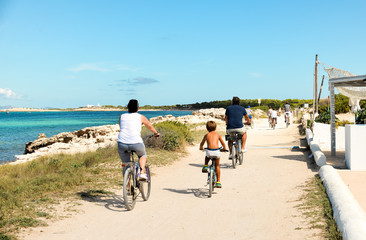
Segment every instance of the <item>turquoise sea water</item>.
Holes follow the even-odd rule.
[[[48,138],[62,132],[70,132],[81,129],[86,127],[97,126],[112,124],[118,124],[119,116],[125,112],[119,111],[102,111],[100,112],[11,112],[8,114],[4,112],[0,113],[0,163],[9,161],[13,161],[15,155],[23,154],[27,142],[33,141],[38,138],[39,133],[44,133]],[[176,116],[190,115],[193,112],[187,111],[138,111],[149,119],[153,117],[166,115],[170,114]]]

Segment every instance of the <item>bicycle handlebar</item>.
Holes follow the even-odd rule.
[[[149,135],[143,139],[144,143],[147,139],[154,137],[159,137],[160,135],[158,132],[157,134],[153,134]]]

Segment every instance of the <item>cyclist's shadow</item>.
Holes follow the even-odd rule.
[[[115,194],[92,195],[88,192],[79,192],[78,195],[80,195],[83,201],[84,200],[85,201],[97,203],[99,205],[104,205],[104,207],[112,211],[121,212],[123,212],[128,211],[125,206],[123,196],[122,196]]]
[[[208,196],[208,189],[206,188],[194,188],[184,189],[180,189],[164,188],[164,190],[165,190],[176,193],[183,194],[192,194],[196,197],[201,198],[207,198]]]

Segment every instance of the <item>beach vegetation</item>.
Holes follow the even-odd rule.
[[[116,109],[119,108],[113,105],[103,105],[102,108],[107,109]]]
[[[311,103],[312,105],[312,100],[296,99],[287,99],[283,100],[271,99],[261,99],[261,103],[259,105],[258,100],[259,99],[241,99],[240,101],[240,105],[244,107],[252,106],[250,107],[256,109],[258,109],[257,108],[267,112],[269,106],[277,109],[281,107],[282,109],[284,105],[287,101],[292,107],[293,108],[302,107],[306,103],[310,105]],[[196,109],[219,108],[225,108],[231,105],[233,100],[229,99],[231,100],[214,101],[190,104],[182,105],[176,105],[176,106],[179,110],[183,105],[185,108]]]
[[[181,150],[187,144],[191,144],[193,141],[192,135],[190,131],[188,126],[182,123],[174,121],[163,121],[165,122],[158,123],[154,125],[155,129],[162,135],[158,138],[151,138],[146,140],[146,146],[153,148],[163,149],[165,150],[172,151]],[[144,129],[142,132],[143,137],[150,134],[148,130]]]
[[[364,109],[366,108],[366,99],[362,99],[361,101],[360,99],[360,106],[363,110]]]
[[[366,120],[366,109],[362,109],[358,111],[356,115],[356,124],[365,124]]]
[[[75,200],[100,198],[114,195],[114,191],[122,186],[121,161],[117,152],[117,146],[112,146],[105,148],[101,148],[94,152],[90,152],[73,154],[59,154],[42,157],[29,162],[15,165],[0,165],[0,239],[17,239],[13,237],[21,228],[38,226],[45,224],[45,220],[51,218],[55,213],[51,205],[59,203],[61,199],[77,199]],[[187,126],[183,124],[174,122],[157,124],[156,128],[162,135],[161,139],[163,139],[162,148],[158,147],[151,148],[147,145],[148,162],[152,168],[152,173],[154,174],[153,166],[162,166],[170,164],[184,154],[184,145],[192,142],[192,137]]]
[[[331,122],[331,117],[329,112],[322,112],[324,113],[320,113],[315,119],[315,122],[323,123],[327,124],[330,124]],[[338,121],[339,123],[339,119],[336,116],[336,125],[337,123]]]
[[[340,94],[335,94],[335,114],[346,113],[348,113],[350,110],[349,102],[349,98],[339,93]],[[319,103],[318,112],[320,113],[329,112],[329,106],[330,104],[329,99],[322,99]]]
[[[339,93],[335,95],[335,113],[337,114],[342,113],[346,113],[350,111],[349,100],[349,98]]]
[[[315,123],[316,122],[327,124],[331,124],[331,117],[329,112],[322,112],[324,113],[320,113],[315,119]],[[340,121],[336,116],[335,121],[335,127],[338,128],[339,126],[343,126],[343,127],[348,124],[355,124],[347,120]]]
[[[309,220],[307,228],[314,229],[319,229],[321,232],[321,237],[324,239],[341,240],[342,236],[340,231],[333,216],[333,212],[332,207],[327,195],[326,190],[321,179],[320,179],[319,175],[316,175],[307,182],[305,186],[303,186],[304,193],[299,200],[301,203],[297,207],[301,212],[304,217]],[[297,228],[301,230],[301,227]]]

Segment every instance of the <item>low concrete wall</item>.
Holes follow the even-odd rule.
[[[312,131],[310,129],[306,129],[306,137],[308,144],[309,145],[315,160],[316,164],[320,167],[326,165],[326,158],[322,151],[321,151],[320,147],[314,138]]]
[[[331,147],[331,131],[330,124],[326,124],[314,122],[313,125],[313,129],[314,141],[316,141],[322,149],[330,149]],[[336,149],[345,149],[345,127],[338,127],[336,130]]]
[[[308,128],[307,127],[305,134],[306,132],[306,139],[309,146],[310,146],[310,142],[313,141],[313,132]]]
[[[342,234],[343,239],[348,240],[366,240],[366,214],[355,199],[352,194],[348,188],[344,183],[336,170],[331,166],[327,165],[320,168],[319,174],[327,191],[328,197],[332,204],[333,215]]]

